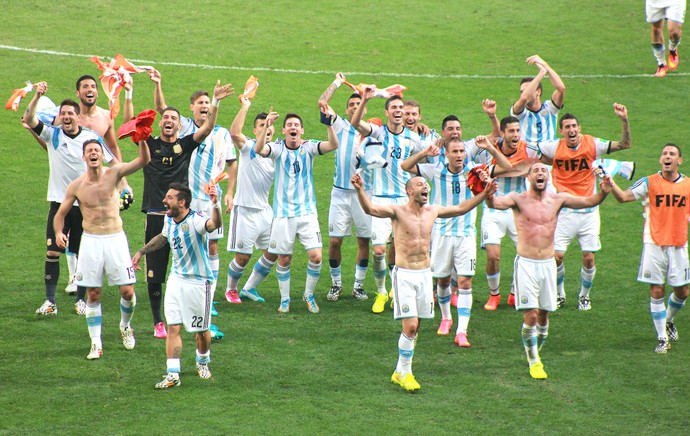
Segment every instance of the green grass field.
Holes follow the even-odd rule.
[[[0,205],[0,227],[4,230],[0,308],[4,318],[0,354],[0,434],[402,434],[627,434],[687,434],[688,317],[682,311],[678,319],[681,339],[665,357],[654,354],[655,335],[649,312],[649,288],[635,281],[641,248],[642,209],[639,204],[619,205],[610,197],[601,208],[603,249],[599,252],[590,313],[575,310],[580,264],[579,246],[572,246],[566,259],[566,287],[570,303],[552,316],[549,340],[541,354],[550,378],[542,383],[530,379],[520,337],[521,315],[503,305],[494,313],[482,310],[487,296],[483,253],[479,252],[469,350],[456,347],[450,338],[435,335],[439,320],[421,324],[413,368],[423,390],[411,396],[388,381],[396,363],[399,325],[388,311],[379,316],[370,313],[371,302],[359,303],[348,296],[333,304],[324,299],[330,284],[326,255],[317,293],[322,312],[314,316],[296,302],[288,317],[276,314],[279,297],[274,273],[262,285],[267,304],[220,305],[216,321],[227,337],[212,346],[212,380],[199,380],[194,369],[192,336],[184,336],[182,387],[161,393],[152,388],[165,372],[164,342],[154,338],[143,275],[137,287],[139,305],[133,321],[138,347],[129,353],[120,345],[116,289],[104,293],[104,359],[87,362],[89,341],[84,319],[72,313],[73,299],[62,292],[68,277],[64,260],[58,291],[59,314],[54,318],[40,319],[33,313],[43,300],[44,233],[46,214],[47,156],[19,125],[20,112],[0,111],[1,156],[4,199]],[[354,83],[403,84],[423,108],[423,122],[439,129],[442,117],[452,112],[462,119],[465,139],[489,131],[480,103],[484,97],[496,100],[502,117],[518,95],[519,77],[537,72],[523,62],[531,54],[540,54],[567,83],[565,110],[578,116],[584,133],[615,140],[620,137],[620,122],[613,113],[612,102],[628,105],[633,146],[614,158],[636,161],[638,177],[657,171],[661,146],[674,141],[687,153],[685,128],[690,124],[687,97],[690,81],[683,44],[679,70],[662,79],[655,78],[643,1],[520,2],[361,1],[353,2],[185,2],[44,1],[0,2],[5,25],[0,28],[0,95],[7,97],[26,80],[49,82],[49,96],[56,100],[74,96],[74,80],[83,74],[99,74],[87,56],[111,57],[118,53],[162,71],[166,101],[188,115],[187,98],[196,88],[210,89],[217,79],[233,83],[239,94],[249,74],[258,76],[261,84],[248,118],[271,106],[280,113],[297,112],[305,118],[306,138],[325,138],[325,131],[318,122],[317,99],[340,70]],[[129,177],[137,198],[132,210],[122,213],[133,253],[144,242],[144,216],[140,211],[142,174]],[[321,232],[327,236],[327,214],[334,160],[329,155],[315,163]],[[135,76],[135,110],[153,107],[153,87],[145,75]],[[354,269],[355,241],[346,239],[343,266],[345,289],[351,289]],[[304,282],[306,258],[299,249],[292,264],[293,298]],[[233,96],[221,104],[219,123],[228,127],[240,105]],[[506,291],[515,249],[504,243],[502,290]],[[217,300],[222,300],[230,254],[223,251]],[[348,91],[339,89],[331,104],[342,114]],[[369,106],[369,116],[383,116],[383,100]],[[121,143],[126,160],[137,154],[128,140]],[[369,270],[366,289],[373,293],[373,273]]]

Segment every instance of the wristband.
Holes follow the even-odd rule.
[[[336,88],[338,88],[342,85],[339,81],[335,80],[334,79],[333,84]]]
[[[218,108],[220,101],[213,97],[212,100],[211,104],[214,108]]]
[[[221,206],[220,202],[216,202],[214,205],[214,209],[215,208],[219,210],[223,209],[221,207]]]
[[[133,96],[133,89],[128,89],[130,90],[125,89],[125,98],[131,100]]]

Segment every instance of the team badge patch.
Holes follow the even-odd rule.
[[[147,276],[150,278],[153,278],[154,277],[154,273],[153,270],[148,270]]]
[[[527,296],[522,296],[521,298],[521,302],[522,304],[526,304],[528,303],[528,299]]]
[[[182,152],[182,148],[180,144],[175,144],[173,147],[173,152],[176,154],[181,154]]]
[[[244,247],[244,245],[242,241],[240,241],[237,245],[240,249]]]
[[[189,229],[189,227],[187,223],[183,223],[181,227],[183,231],[187,232]]]
[[[271,248],[275,249],[277,245],[275,241],[271,241],[270,244],[270,248]]]
[[[401,308],[401,309],[403,313],[407,313],[411,310],[410,309],[408,305],[403,305]]]
[[[47,247],[48,246],[52,245],[52,239],[48,238],[46,242]]]
[[[75,275],[75,280],[79,281],[83,280],[83,273],[80,272]]]
[[[333,225],[331,225],[333,224],[329,225],[329,231],[331,231],[332,233],[333,229]]]
[[[546,117],[548,115],[548,111],[547,109],[543,109],[540,113],[540,114],[542,117]]]
[[[651,272],[647,270],[645,270],[643,274],[644,278],[648,278],[647,279],[651,278]]]

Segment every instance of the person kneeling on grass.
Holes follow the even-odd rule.
[[[166,321],[168,325],[168,335],[166,339],[167,373],[163,380],[154,386],[158,389],[166,389],[180,385],[180,359],[182,347],[182,340],[179,333],[183,324],[187,332],[196,333],[197,350],[196,355],[196,367],[200,378],[205,379],[212,377],[209,368],[211,335],[210,330],[212,296],[211,283],[213,277],[208,249],[208,234],[222,226],[221,205],[218,201],[218,194],[215,185],[209,186],[209,195],[214,206],[212,217],[208,218],[202,213],[190,209],[191,191],[186,185],[172,182],[162,202],[167,210],[163,231],[133,255],[132,263],[136,269],[140,269],[139,263],[143,255],[156,250],[169,243],[173,254],[173,263],[168,279],[168,284],[164,302]]]

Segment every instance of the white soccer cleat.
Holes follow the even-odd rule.
[[[134,335],[133,329],[129,326],[128,326],[123,329],[121,329],[121,333],[123,345],[124,345],[125,349],[130,350],[134,349],[136,342]]]

